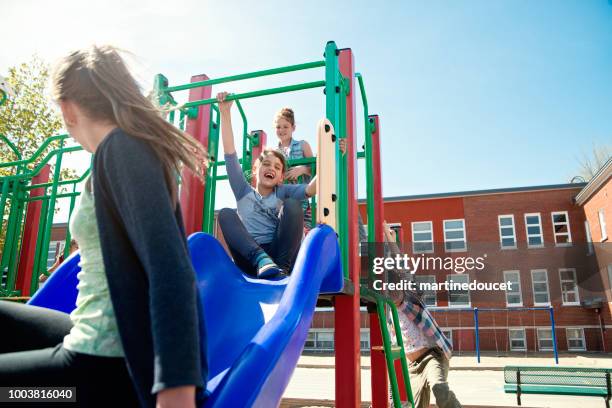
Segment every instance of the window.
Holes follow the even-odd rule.
[[[586,351],[585,341],[584,336],[584,330],[581,328],[567,328],[566,333],[568,348],[569,351]]]
[[[435,290],[425,290],[421,295],[421,299],[427,307],[428,306],[433,307],[437,306],[437,298]],[[420,294],[419,288],[420,283],[436,283],[436,279],[434,275],[416,275],[415,279],[417,286],[417,290]]]
[[[423,222],[411,222],[412,230],[413,252],[416,253],[429,253],[433,252],[433,230],[431,221],[425,221]]]
[[[307,338],[304,347],[306,349],[314,349],[316,344],[316,333],[312,331],[309,331],[307,335]]]
[[[442,329],[442,332],[444,335],[449,341],[451,345],[451,347],[453,346],[453,342],[452,329]]]
[[[608,237],[607,238],[606,226],[604,210],[600,209],[598,212],[598,215],[601,233],[601,241],[605,241]]]
[[[544,269],[540,270],[532,270],[531,273],[532,278],[533,298],[534,306],[547,306],[550,304],[549,299],[549,291],[547,275],[547,271]]]
[[[506,292],[506,302],[508,307],[517,306],[523,306],[522,295],[520,281],[520,272],[516,270],[512,271],[504,271],[503,273],[505,282],[511,282],[511,286]]]
[[[543,247],[543,238],[542,231],[540,213],[533,213],[531,214],[525,214],[525,220],[527,239],[528,247]]]
[[[334,350],[334,333],[331,331],[318,331],[320,332],[315,332],[316,336],[316,349],[321,350]]]
[[[590,229],[590,226],[587,220],[584,222],[585,228],[586,237],[587,245],[587,255],[591,255],[594,251]]]
[[[308,333],[306,341],[304,347],[305,350],[316,351],[330,351],[334,350],[334,334],[333,329],[310,329]]]
[[[549,351],[553,350],[553,345],[552,330],[549,328],[538,328],[537,331],[538,349],[541,351]]]
[[[564,246],[571,245],[571,241],[572,242],[570,229],[568,211],[563,211],[561,212],[552,212],[551,214],[553,229],[553,233],[555,240],[556,246]]]
[[[370,336],[369,329],[362,329],[360,332],[360,346],[361,350],[365,351],[370,349]]]
[[[455,220],[444,220],[444,235],[445,249],[447,252],[464,251],[466,250],[465,223],[463,219],[457,219]]]
[[[579,296],[576,278],[576,274],[575,269],[565,268],[559,269],[560,277],[560,281],[562,297],[562,301],[563,305],[580,305]]]
[[[513,351],[526,351],[526,339],[524,327],[519,329],[509,329],[509,335],[510,349]]]
[[[449,290],[449,306],[470,306],[470,295],[469,290]],[[469,283],[469,276],[466,274],[455,274],[451,275],[447,275],[447,282],[453,281],[452,283]]]
[[[498,218],[500,238],[501,248],[504,249],[516,249],[516,238],[514,220],[514,215],[499,215]]]
[[[48,251],[47,262],[47,269],[48,269],[55,263],[55,259],[57,254],[61,248],[60,249],[61,243],[63,241],[51,241],[49,245]]]

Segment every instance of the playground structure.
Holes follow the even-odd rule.
[[[380,166],[380,119],[369,113],[363,77],[354,71],[354,58],[351,49],[339,49],[330,41],[325,47],[324,60],[214,79],[201,75],[194,76],[189,84],[170,86],[163,74],[155,77],[155,93],[160,106],[176,108],[168,113],[168,120],[189,133],[207,148],[211,159],[204,186],[189,172],[182,173],[180,199],[187,233],[213,232],[216,182],[227,177],[217,175],[217,167],[225,164],[218,159],[220,123],[216,99],[212,97],[212,85],[309,69],[324,68],[324,80],[231,95],[226,99],[235,100],[243,121],[242,169],[247,174],[252,173],[253,159],[258,156],[266,142],[266,133],[260,130],[249,131],[246,116],[239,100],[315,88],[323,88],[325,96],[325,116],[329,122],[329,130],[323,125],[326,134],[331,130],[331,143],[319,153],[321,157],[334,160],[335,176],[319,177],[328,180],[319,186],[319,200],[312,200],[313,212],[319,221],[333,226],[338,238],[343,284],[325,288],[323,275],[320,286],[310,286],[308,291],[327,292],[320,301],[332,302],[335,311],[336,407],[359,407],[361,398],[360,357],[360,307],[363,302],[368,306],[372,355],[372,403],[374,407],[386,407],[388,403],[388,382],[390,378],[395,407],[401,406],[400,400],[412,401],[407,365],[400,333],[397,311],[391,301],[361,283],[357,215],[357,158],[366,158],[368,234],[371,241],[383,242],[383,209]],[[47,155],[35,169],[28,169],[26,165],[41,159],[36,156],[23,161],[15,149],[18,160],[0,166],[12,170],[11,175],[0,178],[1,191],[0,210],[9,202],[11,207],[2,259],[2,275],[7,277],[0,288],[4,296],[29,296],[36,290],[38,274],[45,272],[41,256],[47,253],[54,211],[57,198],[70,197],[73,208],[77,184],[87,176],[88,171],[75,181],[61,182],[59,178],[63,154],[81,149],[63,147],[66,135],[55,137],[60,145]],[[267,383],[281,387],[280,391],[265,387],[266,376],[255,398],[246,405],[269,406],[277,404],[296,364],[295,350],[302,349],[315,304],[311,303],[300,307],[304,314],[292,348],[286,349],[292,355],[284,362],[291,368],[283,371],[267,371],[262,374],[270,376]],[[312,248],[312,241],[329,241],[329,227],[318,227],[312,239],[307,238],[289,283],[276,284],[285,290],[278,303],[278,310],[297,301],[293,288],[298,285],[301,270],[311,270],[299,263],[320,262],[329,255],[321,253],[323,246]],[[243,344],[226,342],[224,347],[235,347],[239,356],[222,382],[237,385],[231,374],[243,364],[252,364],[256,361],[248,358],[249,349],[257,346],[260,337],[279,335],[273,328],[279,322],[277,317],[263,321],[241,355]],[[76,274],[76,255],[69,258],[49,280],[38,296],[53,296],[52,289],[62,279]],[[357,95],[361,96],[364,114],[365,151],[357,152],[356,104]],[[395,328],[397,348],[392,347],[385,316],[386,308],[391,308]],[[314,158],[289,161],[290,165],[310,165],[314,174],[321,164]],[[54,175],[51,182],[45,179],[44,165],[56,156]],[[172,93],[189,90],[189,102],[179,106]],[[345,138],[347,142],[346,155],[340,155],[337,138]],[[58,194],[58,187],[71,184],[73,193]],[[328,264],[322,273],[334,274],[335,267]],[[27,206],[28,216],[31,208],[35,214],[22,221]],[[31,300],[38,305],[49,305],[36,297]],[[211,399],[205,406],[213,406],[215,400]],[[276,361],[285,361],[280,353]],[[36,200],[43,208],[31,204]],[[15,283],[25,280],[29,285]]]

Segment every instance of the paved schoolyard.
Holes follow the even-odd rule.
[[[455,356],[451,361],[451,370],[449,374],[449,384],[463,405],[498,406],[516,406],[516,396],[512,394],[505,394],[503,390],[503,366],[508,365],[535,365],[548,366],[555,365],[552,356],[542,357],[519,355],[504,357],[489,355],[482,356],[480,365],[477,364],[474,355]],[[290,398],[334,400],[334,356],[321,356],[303,355],[300,360],[284,396]],[[536,407],[565,408],[569,406],[578,406],[582,408],[599,408],[606,407],[602,398],[543,395],[523,395],[522,400],[523,407]],[[560,355],[560,366],[612,367],[612,353],[606,354]],[[362,401],[370,401],[370,359],[365,355],[362,359],[361,382]]]

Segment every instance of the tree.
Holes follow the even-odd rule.
[[[609,146],[605,145],[601,146],[594,144],[592,148],[591,154],[583,153],[582,157],[578,159],[579,165],[578,174],[571,180],[578,180],[586,182],[590,181],[594,176],[606,163],[612,156],[612,151]]]
[[[31,60],[9,68],[8,75],[5,79],[6,83],[11,89],[12,93],[0,108],[0,135],[4,135],[17,149],[21,154],[23,159],[29,159],[48,137],[59,134],[62,127],[62,121],[59,115],[52,107],[46,89],[49,81],[50,73],[48,65],[37,56],[33,56]],[[0,163],[7,163],[18,159],[6,141],[0,138]],[[6,206],[0,227],[0,254],[4,245],[3,239],[3,233],[8,216],[8,206]],[[75,178],[75,171],[70,169],[62,169],[62,180]],[[15,173],[15,168],[0,168],[0,177]],[[27,167],[34,168],[45,156],[43,152],[38,161]],[[56,143],[51,143],[47,150],[49,151],[57,147]]]

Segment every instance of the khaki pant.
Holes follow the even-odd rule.
[[[410,363],[409,367],[410,381],[415,404],[415,408],[427,408],[430,403],[430,394],[432,391],[435,397],[438,408],[462,408],[454,393],[450,390],[447,382],[449,367],[449,361],[440,349],[436,348],[419,360]]]

